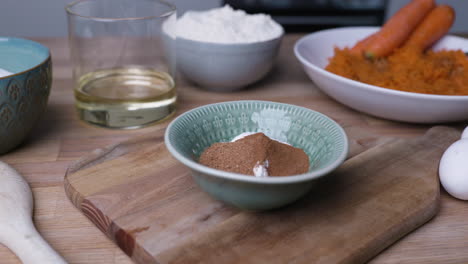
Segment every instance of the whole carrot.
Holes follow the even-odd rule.
[[[374,33],[359,41],[350,49],[350,53],[354,54],[355,55],[361,55],[364,51],[370,42],[371,43],[376,36],[377,33]]]
[[[401,46],[405,42],[412,32],[424,18],[435,6],[434,0],[412,0],[411,2],[403,7],[394,14],[383,26],[371,43],[368,44],[364,51],[366,57],[373,58],[386,56],[393,52],[397,48]]]
[[[447,34],[454,22],[455,18],[455,12],[451,6],[445,5],[439,5],[431,11],[417,27],[406,42],[405,41],[404,47],[413,47],[422,52],[431,46],[446,34]]]

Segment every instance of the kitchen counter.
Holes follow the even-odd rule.
[[[121,264],[132,263],[130,259],[73,206],[66,196],[63,187],[63,177],[70,163],[97,148],[120,142],[135,136],[150,133],[167,125],[169,121],[138,130],[113,130],[95,127],[80,121],[75,113],[71,74],[71,63],[69,59],[67,42],[65,38],[55,39],[34,39],[51,48],[53,63],[53,81],[51,93],[46,113],[25,142],[15,150],[0,157],[4,161],[16,168],[27,180],[33,190],[35,201],[34,221],[39,231],[50,244],[70,263],[117,263]],[[334,101],[319,90],[308,78],[293,54],[293,45],[301,35],[287,35],[283,42],[282,49],[275,68],[266,79],[243,91],[231,93],[214,93],[203,90],[183,80],[179,82],[178,89],[179,101],[177,115],[199,105],[223,101],[249,99],[269,100],[300,105],[314,103],[312,108],[331,117],[343,126],[351,139],[351,151],[357,153],[387,137],[414,137],[422,134],[431,126],[406,124],[379,119],[357,112]],[[454,199],[441,190],[441,206],[439,214],[428,223],[405,237],[373,259],[370,263],[468,263],[468,203]],[[2,264],[21,263],[6,247],[0,245],[0,259]],[[461,128],[467,124],[451,124]]]

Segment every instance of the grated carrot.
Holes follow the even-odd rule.
[[[393,54],[387,57],[373,60],[369,60],[363,57],[352,54],[348,48],[340,49],[335,47],[335,55],[331,58],[326,70],[344,77],[369,84],[391,89],[417,93],[447,95],[468,95],[468,60],[464,53],[460,50],[428,51],[424,53],[418,52],[409,47],[396,50]]]

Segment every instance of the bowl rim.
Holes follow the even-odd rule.
[[[215,47],[215,46],[220,47],[229,47],[227,46],[235,47],[239,47],[239,48],[243,47],[259,45],[270,43],[273,43],[284,38],[285,34],[284,29],[283,31],[279,36],[261,41],[251,42],[228,43],[209,42],[205,41],[195,40],[179,36],[176,36],[176,40],[180,40],[185,41],[189,43],[191,42],[208,46]],[[163,33],[167,34],[169,33],[165,32]]]
[[[235,101],[229,101],[204,105],[192,109],[180,115],[171,122],[166,129],[164,137],[165,145],[174,158],[188,167],[193,170],[201,172],[217,178],[221,178],[243,182],[262,184],[289,184],[309,181],[325,175],[334,170],[344,162],[349,152],[349,144],[346,132],[344,130],[336,121],[326,115],[308,108],[290,104],[260,100],[237,100]],[[169,136],[175,123],[187,114],[197,111],[205,107],[225,104],[228,103],[238,103],[243,102],[247,103],[252,102],[268,103],[291,106],[313,112],[330,120],[341,134],[343,141],[343,150],[339,157],[328,166],[319,170],[312,171],[307,173],[288,176],[264,177],[257,177],[250,175],[229,172],[208,167],[185,157],[177,151],[170,141]]]
[[[371,33],[381,27],[342,27],[340,28],[336,28],[317,31],[306,35],[297,40],[294,46],[294,53],[297,59],[304,65],[318,73],[327,77],[343,83],[369,91],[384,94],[390,94],[402,97],[407,97],[421,99],[446,100],[452,101],[457,100],[463,101],[468,100],[468,95],[447,95],[427,94],[403,91],[372,85],[357,81],[332,73],[316,65],[308,60],[299,50],[300,46],[309,41],[309,38],[322,33],[336,31],[357,31],[367,30]],[[467,41],[468,44],[468,39],[452,35],[448,35],[444,37]]]
[[[73,10],[74,7],[84,3],[94,1],[92,0],[75,0],[65,6],[64,8],[67,14],[67,15],[77,17],[94,21],[105,22],[129,21],[149,20],[156,19],[163,19],[171,16],[172,15],[177,13],[177,9],[175,5],[165,0],[157,0],[157,2],[161,4],[166,5],[170,10],[160,15],[137,16],[133,17],[128,16],[128,17],[117,18],[107,17],[94,16],[81,14],[78,12]]]
[[[177,41],[178,40],[186,42],[190,45],[196,44],[199,45],[204,45],[210,48],[224,48],[228,47],[243,48],[250,46],[256,46],[269,44],[277,42],[281,42],[285,35],[286,34],[284,28],[279,24],[277,24],[281,27],[282,31],[280,35],[273,38],[267,39],[262,41],[250,42],[245,42],[231,43],[202,41],[198,40],[191,39],[177,35],[174,38],[171,33],[168,32],[164,25],[161,34],[167,38],[171,38]],[[176,42],[177,46],[180,47],[185,43],[180,42]]]
[[[33,43],[46,49],[47,51],[47,55],[45,59],[36,65],[32,67],[17,73],[0,77],[0,80],[2,80],[21,75],[28,72],[40,67],[44,64],[51,59],[51,54],[50,49],[46,46],[38,42],[31,40],[23,38],[13,37],[4,37],[0,36],[0,40],[16,40]]]

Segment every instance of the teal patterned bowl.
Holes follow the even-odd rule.
[[[343,163],[348,153],[348,141],[345,132],[336,122],[324,115],[309,109],[287,104],[263,101],[234,101],[208,105],[196,108],[181,115],[170,123],[165,133],[165,143],[172,156],[191,169],[193,178],[202,189],[217,199],[240,208],[250,210],[266,210],[281,207],[296,200],[308,192],[314,184],[314,180],[329,173]],[[257,177],[239,174],[213,169],[200,164],[197,161],[201,153],[212,144],[218,142],[228,142],[243,132],[262,132],[270,137],[303,149],[309,157],[310,163],[310,171],[304,174],[281,177]]]
[[[20,38],[0,37],[0,139],[0,155],[14,148],[22,142],[38,120],[46,108],[50,90],[52,77],[51,58],[50,53],[48,48],[36,42]]]

